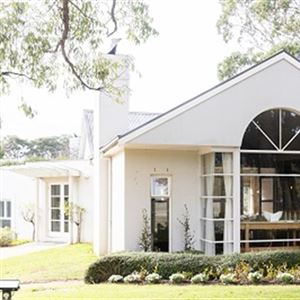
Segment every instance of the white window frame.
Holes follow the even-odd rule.
[[[168,219],[169,225],[168,223],[169,229],[169,253],[173,251],[172,232],[173,228],[172,223],[172,215],[173,217],[172,208],[172,201],[171,197],[172,193],[171,187],[172,189],[172,175],[168,174],[164,175],[165,174],[151,174],[150,177],[150,215],[151,217],[151,202],[153,198],[164,198],[168,199],[169,215],[169,221]],[[167,178],[168,180],[168,194],[167,196],[157,195],[152,194],[153,188],[153,179],[156,178]],[[150,225],[152,229],[152,218],[150,217]]]
[[[13,218],[13,207],[12,200],[10,199],[1,199],[0,202],[3,202],[4,204],[4,215],[2,216],[0,216],[0,221],[10,221],[10,225],[9,228],[12,228],[13,226],[13,222],[12,224]],[[7,203],[10,202],[10,217],[7,216]],[[3,228],[1,225],[0,228]]]
[[[150,196],[153,198],[159,198],[163,197],[170,198],[171,194],[171,176],[169,175],[164,176],[162,175],[151,175],[151,179]],[[168,193],[163,195],[161,194],[155,194],[154,191],[155,191],[154,184],[154,180],[156,179],[167,179],[168,183],[167,182]]]
[[[68,236],[70,232],[70,220],[68,221],[69,223],[69,228],[68,232],[64,232],[64,224],[65,220],[61,217],[59,221],[60,221],[60,231],[52,231],[51,228],[51,223],[52,219],[51,212],[52,209],[51,200],[52,195],[51,190],[51,186],[58,185],[60,186],[60,208],[59,206],[60,213],[64,214],[64,200],[65,196],[64,191],[64,186],[67,185],[69,186],[68,197],[70,200],[70,188],[69,183],[64,181],[65,182],[52,182],[48,184],[48,228],[49,236],[53,237],[64,236]],[[56,196],[58,195],[53,195]]]

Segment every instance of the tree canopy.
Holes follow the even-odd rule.
[[[98,91],[102,90],[110,92],[119,93],[114,87],[114,81],[118,75],[116,70],[118,67],[117,63],[109,60],[103,55],[105,40],[118,36],[127,39],[135,44],[144,43],[151,35],[156,35],[157,31],[153,28],[148,6],[141,0],[128,0],[124,1],[118,0],[95,1],[77,0],[41,0],[37,1],[1,1],[0,9],[0,92],[8,92],[12,79],[21,78],[29,82],[37,88],[44,87],[53,92],[60,83],[67,89],[71,91],[77,89],[88,89]],[[129,60],[122,62],[132,65]],[[23,110],[29,109],[24,105]]]
[[[226,79],[233,76],[245,68],[254,64],[282,50],[285,50],[295,56],[299,56],[300,52],[300,0],[220,0],[222,11],[217,24],[218,29],[225,42],[237,41],[240,45],[241,51],[234,52],[220,63],[218,67],[218,75],[221,80]]]
[[[3,141],[2,150],[2,158],[6,160],[37,160],[64,159],[68,159],[70,156],[70,148],[69,146],[70,136],[66,135],[61,135],[63,136],[44,137],[31,140],[23,139],[16,136],[6,136]]]

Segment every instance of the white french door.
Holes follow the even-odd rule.
[[[66,235],[69,231],[69,219],[66,213],[66,209],[69,204],[69,184],[59,183],[61,184],[50,184],[50,188],[49,215],[49,230],[51,236],[61,236]]]

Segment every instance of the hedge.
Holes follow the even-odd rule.
[[[263,269],[265,270],[267,266],[273,265],[274,268],[286,264],[288,268],[296,265],[300,265],[300,251],[269,251],[265,252],[249,253],[227,255],[207,256],[199,254],[181,253],[146,253],[142,252],[122,253],[114,254],[105,256],[94,263],[90,265],[85,275],[85,283],[98,283],[106,281],[112,275],[116,274],[126,276],[135,271],[146,270],[150,273],[156,270],[161,275],[163,279],[167,279],[173,274],[179,272],[186,272],[194,275],[204,271],[208,268],[215,270],[220,270],[228,268],[233,268],[241,262],[248,263],[254,270]]]

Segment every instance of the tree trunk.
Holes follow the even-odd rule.
[[[31,222],[33,227],[32,240],[33,241],[35,241],[35,223],[33,222]]]
[[[80,223],[75,225],[77,225],[77,243],[80,243],[81,229]]]

